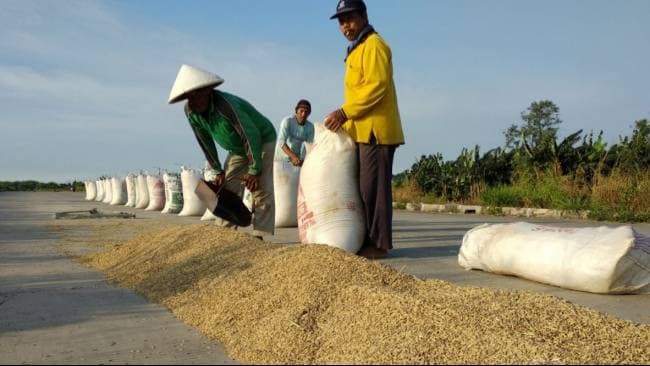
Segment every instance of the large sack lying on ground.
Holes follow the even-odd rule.
[[[112,183],[110,178],[107,178],[103,180],[104,184],[104,198],[102,202],[105,203],[110,204],[110,203],[112,199]]]
[[[95,201],[100,202],[102,202],[104,198],[104,190],[103,181],[101,180],[97,180],[95,186],[96,184],[97,193],[95,199]]]
[[[179,214],[179,216],[201,216],[206,210],[206,206],[195,193],[195,189],[199,181],[203,177],[200,171],[192,169],[187,169],[183,166],[181,169],[181,177],[183,196],[184,203],[182,211]]]
[[[183,200],[181,179],[179,174],[175,173],[165,173],[163,176],[164,187],[165,191],[165,205],[161,213],[166,213],[175,214],[179,213],[182,209],[183,205]]]
[[[127,201],[127,196],[125,180],[120,177],[111,177],[112,194],[112,198],[110,204],[113,205],[124,205]]]
[[[128,174],[125,179],[126,183],[127,199],[125,206],[131,207],[135,207],[136,205],[137,200],[136,189],[136,177],[132,174]]]
[[[85,199],[89,201],[91,201],[95,199],[97,194],[96,183],[92,181],[86,181],[85,183],[86,191],[86,195]]]
[[[142,209],[146,209],[149,204],[149,195],[146,176],[142,174],[139,174],[136,179],[137,200],[135,208]]]
[[[360,200],[358,178],[358,167],[356,145],[347,133],[340,131],[336,133],[329,131],[321,124],[316,124],[315,129],[315,141],[301,168],[298,201],[298,223],[300,239],[304,243],[325,244],[339,248],[355,254],[362,247],[365,231],[364,214]]]
[[[148,211],[160,211],[164,208],[165,202],[165,198],[164,183],[162,178],[158,175],[147,175],[147,185],[149,196],[149,203],[145,210]]]
[[[502,274],[518,276],[532,280],[566,288],[588,292],[617,294],[628,293],[650,292],[650,239],[634,231],[631,226],[616,227],[566,228],[544,226],[525,223],[485,224],[472,229],[464,236],[459,255],[459,264],[466,269],[477,269]]]
[[[276,159],[273,164],[273,168],[275,211],[275,227],[297,227],[297,206],[298,188],[300,173],[300,167],[296,167],[290,162],[285,159]]]

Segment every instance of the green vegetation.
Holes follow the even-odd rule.
[[[558,127],[562,122],[559,116],[559,109],[552,101],[542,100],[531,104],[521,115],[521,124],[511,126],[504,132],[505,144],[481,155],[479,147],[463,149],[458,159],[445,161],[441,154],[422,156],[410,169],[395,176],[393,182],[395,200],[399,202],[454,202],[480,204],[492,207],[530,207],[569,210],[591,210],[591,218],[624,221],[650,221],[650,122],[646,119],[636,121],[631,136],[619,137],[619,142],[608,148],[604,141],[602,130],[597,136],[592,132],[584,135],[581,129],[558,141]]]
[[[75,191],[84,191],[84,186],[83,182],[63,183],[64,184],[52,182],[45,183],[31,180],[27,181],[0,181],[0,192],[13,191],[70,191],[74,183]]]

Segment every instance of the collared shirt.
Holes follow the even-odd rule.
[[[352,41],[347,48],[346,60],[349,55],[355,48],[366,40],[366,38],[372,34],[376,33],[376,32],[372,26],[373,25],[367,24],[361,31],[355,40]]]
[[[313,143],[314,135],[314,125],[307,119],[303,125],[300,125],[295,116],[289,116],[283,119],[280,126],[275,156],[276,160],[284,159],[289,160],[289,158],[282,149],[282,146],[286,143],[291,150],[303,160],[305,156],[304,142]]]
[[[399,145],[404,143],[404,138],[393,77],[392,56],[391,50],[384,40],[376,33],[371,33],[351,51],[346,60],[346,67],[344,85],[345,101],[342,108],[349,120],[343,126],[356,143],[369,143],[373,141],[381,145]]]
[[[272,123],[249,103],[243,99],[231,94],[215,90],[207,115],[192,112],[186,103],[185,110],[188,120],[211,167],[218,173],[223,171],[214,142],[215,141],[226,150],[233,154],[249,158],[249,174],[260,175],[262,168],[262,145],[276,140],[276,132]],[[215,98],[219,95],[224,98],[233,109],[238,121],[230,121],[216,106]]]

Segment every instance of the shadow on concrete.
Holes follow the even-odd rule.
[[[451,245],[447,246],[415,247],[405,247],[395,248],[389,252],[388,258],[422,258],[445,257],[452,257],[458,255],[460,246],[456,245]]]
[[[0,224],[0,244],[22,241],[39,240],[51,239],[52,237],[47,229],[30,224]]]
[[[476,219],[476,217],[467,217],[467,221],[426,221],[404,220],[393,220],[393,227],[429,227],[433,228],[437,226],[442,226],[446,227],[453,226],[457,226],[465,228],[469,228],[485,223],[491,224],[502,223],[507,222],[504,220],[493,219],[483,220],[479,220],[471,221],[472,218]]]
[[[36,264],[41,264],[45,262],[60,260],[66,260],[67,258],[62,255],[56,255],[52,254],[44,255],[36,255],[32,256],[23,254],[15,254],[15,255],[4,253],[0,260],[0,266],[5,265],[16,265],[25,264],[29,265]],[[3,279],[0,279],[1,283]]]
[[[25,287],[12,289],[0,288],[0,334],[11,332],[52,328],[65,325],[83,323],[99,317],[114,316],[124,317],[136,313],[138,317],[167,312],[163,308],[153,307],[143,298],[127,290],[109,287],[101,279],[91,280],[84,280],[82,275],[66,280],[62,280],[59,274],[45,276],[17,276],[13,278],[2,279],[12,284],[23,283]]]
[[[393,232],[396,233],[405,232],[409,233],[426,232],[462,232],[463,234],[468,231],[471,227],[470,226],[460,227],[447,227],[443,228],[427,227],[415,227],[408,225],[410,226],[397,227],[393,227]]]
[[[431,243],[440,242],[454,242],[461,243],[464,235],[437,235],[434,234],[430,235],[408,236],[393,238],[393,243],[403,243],[405,244],[412,243],[433,242]]]

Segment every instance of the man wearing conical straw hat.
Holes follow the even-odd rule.
[[[273,161],[276,137],[276,131],[270,120],[260,113],[247,101],[237,96],[215,89],[225,81],[217,75],[188,65],[182,65],[172,88],[169,99],[170,105],[183,100],[187,100],[184,108],[187,119],[208,162],[216,176],[214,183],[218,186],[222,186],[242,197],[244,192],[244,186],[253,193],[253,235],[261,238],[265,234],[273,234],[275,218],[273,179]],[[229,152],[224,167],[220,163],[214,141]],[[233,226],[229,222],[224,226]]]

